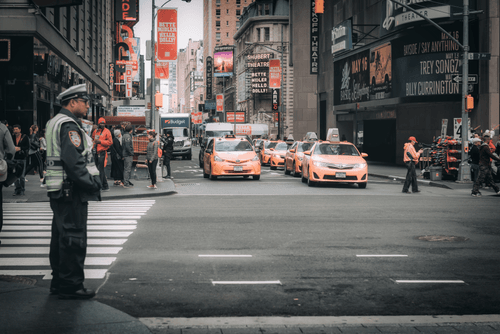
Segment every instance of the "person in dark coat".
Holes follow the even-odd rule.
[[[171,178],[171,172],[170,161],[173,157],[173,150],[174,138],[173,134],[171,130],[168,130],[165,137],[162,138],[163,146],[163,165],[166,166],[167,170],[167,175],[162,178]]]
[[[21,126],[17,124],[13,126],[13,134],[12,138],[15,145],[16,152],[14,158],[16,160],[23,164],[23,172],[21,176],[15,183],[15,191],[13,196],[19,196],[24,195],[25,189],[25,177],[26,165],[30,144],[29,139],[26,135],[21,133]]]
[[[483,136],[483,143],[480,148],[479,163],[479,175],[474,183],[472,191],[472,197],[481,197],[481,193],[479,191],[481,184],[485,183],[486,186],[491,186],[494,190],[497,195],[500,195],[500,189],[495,183],[492,176],[492,169],[490,159],[500,161],[500,158],[496,157],[491,151],[489,144],[491,139],[488,133]]]
[[[0,233],[3,225],[3,196],[2,191],[4,184],[7,178],[7,171],[8,167],[5,160],[11,160],[16,152],[13,140],[11,135],[7,127],[2,123],[0,123],[0,160],[4,160],[0,164],[0,226]]]
[[[471,138],[472,146],[469,152],[469,156],[471,160],[470,166],[471,170],[472,181],[475,182],[479,174],[479,166],[480,150],[479,148],[481,144],[481,140],[478,138]]]
[[[121,143],[122,137],[120,128],[113,131],[114,133],[113,144],[110,148],[112,164],[112,169],[111,174],[115,181],[114,185],[124,186],[123,185],[124,164],[122,156],[122,147]]]
[[[100,189],[102,185],[92,152],[93,141],[84,131],[80,118],[86,116],[90,103],[85,84],[81,84],[68,89],[58,96],[62,106],[61,111],[47,123],[47,153],[48,159],[46,179],[48,195],[50,199],[50,206],[53,212],[49,258],[52,271],[52,280],[50,286],[50,294],[58,294],[59,299],[88,299],[95,296],[95,291],[85,288],[83,284],[85,279],[84,268],[87,246],[87,229],[88,201],[101,201]]]

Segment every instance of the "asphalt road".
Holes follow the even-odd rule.
[[[192,161],[172,161],[173,174],[178,194],[166,197],[159,197],[124,245],[104,279],[91,281],[87,285],[98,290],[97,300],[137,317],[294,316],[500,314],[500,290],[498,284],[500,277],[500,233],[497,196],[485,196],[480,200],[470,199],[470,189],[465,192],[433,187],[420,187],[420,194],[402,195],[401,184],[379,179],[370,179],[368,189],[359,189],[355,186],[327,186],[311,188],[292,177],[264,166],[261,181],[238,179],[204,180],[195,153]]]

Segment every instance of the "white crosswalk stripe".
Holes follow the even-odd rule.
[[[0,249],[0,275],[23,276],[37,276],[42,275],[44,279],[52,279],[49,259],[52,213],[49,203],[45,202],[37,203],[4,203],[4,225],[0,236],[2,243]],[[116,256],[122,249],[128,238],[137,227],[138,221],[155,204],[154,200],[118,200],[102,202],[90,202],[87,226],[87,255],[85,263],[85,279],[104,279],[109,266],[116,260]]]

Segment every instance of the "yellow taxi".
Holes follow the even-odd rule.
[[[299,177],[301,174],[302,166],[302,162],[304,158],[304,152],[309,150],[315,142],[301,141],[296,141],[287,151],[285,157],[285,164],[284,171],[285,175],[291,174],[295,177]]]
[[[302,166],[302,182],[307,182],[309,186],[314,186],[320,182],[341,183],[357,183],[360,188],[366,188],[368,180],[368,168],[365,159],[368,156],[365,152],[360,154],[356,147],[351,143],[345,141],[343,142],[320,141],[315,143],[313,147],[304,153],[304,158]]]
[[[278,166],[279,167],[284,167],[285,159],[285,157],[287,150],[291,145],[286,142],[278,142],[276,146],[273,148],[269,150],[271,150],[270,167],[271,170],[276,170]]]
[[[275,148],[275,146],[280,142],[278,141],[274,141],[268,140],[261,143],[260,154],[260,160],[262,165],[266,165],[270,164],[271,157],[272,151],[270,150]]]
[[[204,152],[203,177],[215,180],[219,176],[242,176],[245,178],[252,176],[254,180],[260,180],[261,167],[259,158],[249,141],[243,138],[237,138],[233,135],[227,135],[223,138],[211,138]]]

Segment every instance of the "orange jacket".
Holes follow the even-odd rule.
[[[414,146],[410,143],[405,143],[404,148],[404,163],[409,162],[412,160],[416,163],[418,163],[418,162],[420,155],[417,151],[416,153]],[[408,153],[414,158],[412,159],[409,158]]]
[[[97,153],[104,152],[102,151],[107,151],[108,149],[113,143],[110,131],[105,128],[101,130],[99,128],[95,130],[94,131],[92,135],[92,139],[96,140],[96,136],[101,142],[100,144],[96,144],[96,149]]]

